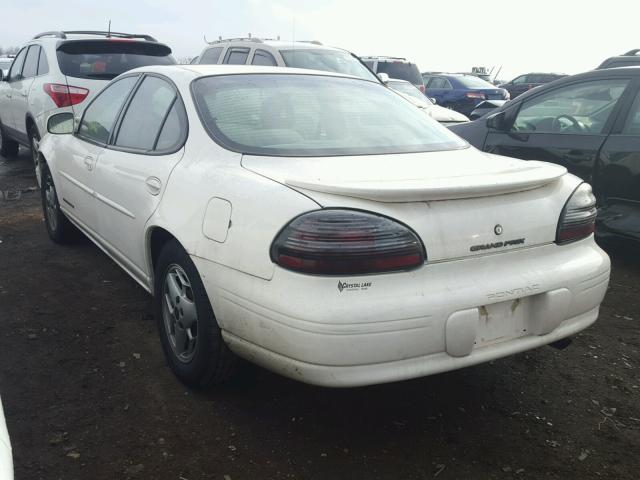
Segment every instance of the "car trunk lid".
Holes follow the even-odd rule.
[[[244,168],[289,186],[308,196],[324,208],[350,208],[374,212],[396,219],[413,229],[424,243],[429,263],[496,253],[550,243],[555,240],[557,222],[565,202],[578,181],[567,175],[564,167],[540,162],[527,162],[483,153],[473,149],[460,151],[352,157],[303,158],[261,157],[244,156],[242,162]]]

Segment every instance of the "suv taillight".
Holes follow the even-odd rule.
[[[364,274],[409,270],[422,265],[425,260],[424,248],[417,235],[407,227],[386,217],[360,211],[344,209],[327,209],[310,212],[297,217],[278,234],[271,247],[271,259],[281,267],[301,273],[329,275]]]
[[[596,209],[596,199],[592,192],[591,186],[586,183],[581,183],[574,191],[562,211],[557,228],[556,243],[563,244],[575,241],[589,236],[595,231]]]
[[[59,84],[45,83],[43,86],[43,90],[50,96],[58,108],[75,105],[81,103],[86,98],[89,93],[89,90],[84,88]]]

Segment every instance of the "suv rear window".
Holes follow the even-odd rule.
[[[290,50],[279,50],[287,67],[310,69],[340,73],[354,76],[368,80],[379,81],[371,71],[367,69],[363,63],[346,51],[323,49],[312,49],[301,48]]]
[[[377,67],[377,73],[387,73],[391,79],[392,78],[405,80],[415,85],[422,85],[423,83],[422,77],[416,65],[408,62],[390,61],[379,61]]]
[[[176,63],[171,54],[171,50],[167,45],[151,42],[112,40],[77,40],[61,44],[56,51],[61,72],[65,75],[78,78],[110,80],[127,71],[139,67],[153,65],[167,65]]]

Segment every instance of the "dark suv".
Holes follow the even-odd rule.
[[[531,89],[551,82],[566,76],[565,74],[547,73],[528,73],[517,77],[509,82],[499,85],[499,87],[508,90],[510,94],[510,98],[513,99],[525,92]]]
[[[488,116],[475,121],[450,127],[456,133],[478,148],[488,152],[529,160],[541,160],[563,165],[572,173],[591,183],[598,200],[599,212],[597,233],[601,238],[615,236],[640,241],[640,66],[634,67],[596,70],[565,78],[530,91],[507,103]]]
[[[633,49],[621,55],[608,58],[597,68],[602,69],[611,68],[631,66],[636,66],[640,65],[640,49]]]

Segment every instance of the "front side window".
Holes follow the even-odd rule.
[[[13,81],[21,78],[21,73],[24,62],[25,57],[27,53],[27,48],[23,48],[18,54],[13,61],[11,68],[8,75],[8,81]]]
[[[119,128],[115,145],[124,148],[129,148],[147,151],[153,150],[160,129],[170,109],[176,98],[176,94],[174,88],[164,80],[153,76],[147,76],[142,82],[126,110]]]
[[[30,78],[36,76],[38,67],[39,53],[40,47],[36,45],[30,46],[27,54],[25,60],[22,74],[23,78]]]
[[[283,50],[279,50],[287,67],[299,68],[333,72],[354,76],[368,80],[378,81],[374,74],[369,70],[356,58],[348,52],[340,50],[319,49],[307,48],[298,48],[300,49]]]
[[[617,102],[628,84],[629,79],[610,79],[585,82],[556,89],[536,97],[524,103],[521,108],[514,123],[513,130],[520,132],[536,133],[601,134]]]
[[[213,47],[206,50],[197,63],[202,64],[217,64],[220,56],[223,50],[223,47]]]
[[[194,99],[204,126],[216,141],[231,150],[254,155],[303,156],[361,155],[418,152],[466,148],[467,144],[453,133],[425,115],[418,109],[381,84],[357,79],[314,75],[254,74],[204,77],[194,81],[192,88]]]
[[[253,66],[254,65],[273,66],[277,66],[276,61],[272,54],[262,49],[259,49],[255,51],[252,61]]]
[[[137,76],[131,76],[119,80],[107,86],[86,109],[78,131],[79,136],[88,140],[101,144],[106,144],[108,141],[116,120],[118,114],[126,99],[139,77]],[[144,130],[144,125],[137,125],[138,130]]]
[[[249,52],[249,48],[229,48],[229,49],[226,55],[224,63],[227,64],[238,65],[242,65],[246,64]]]

